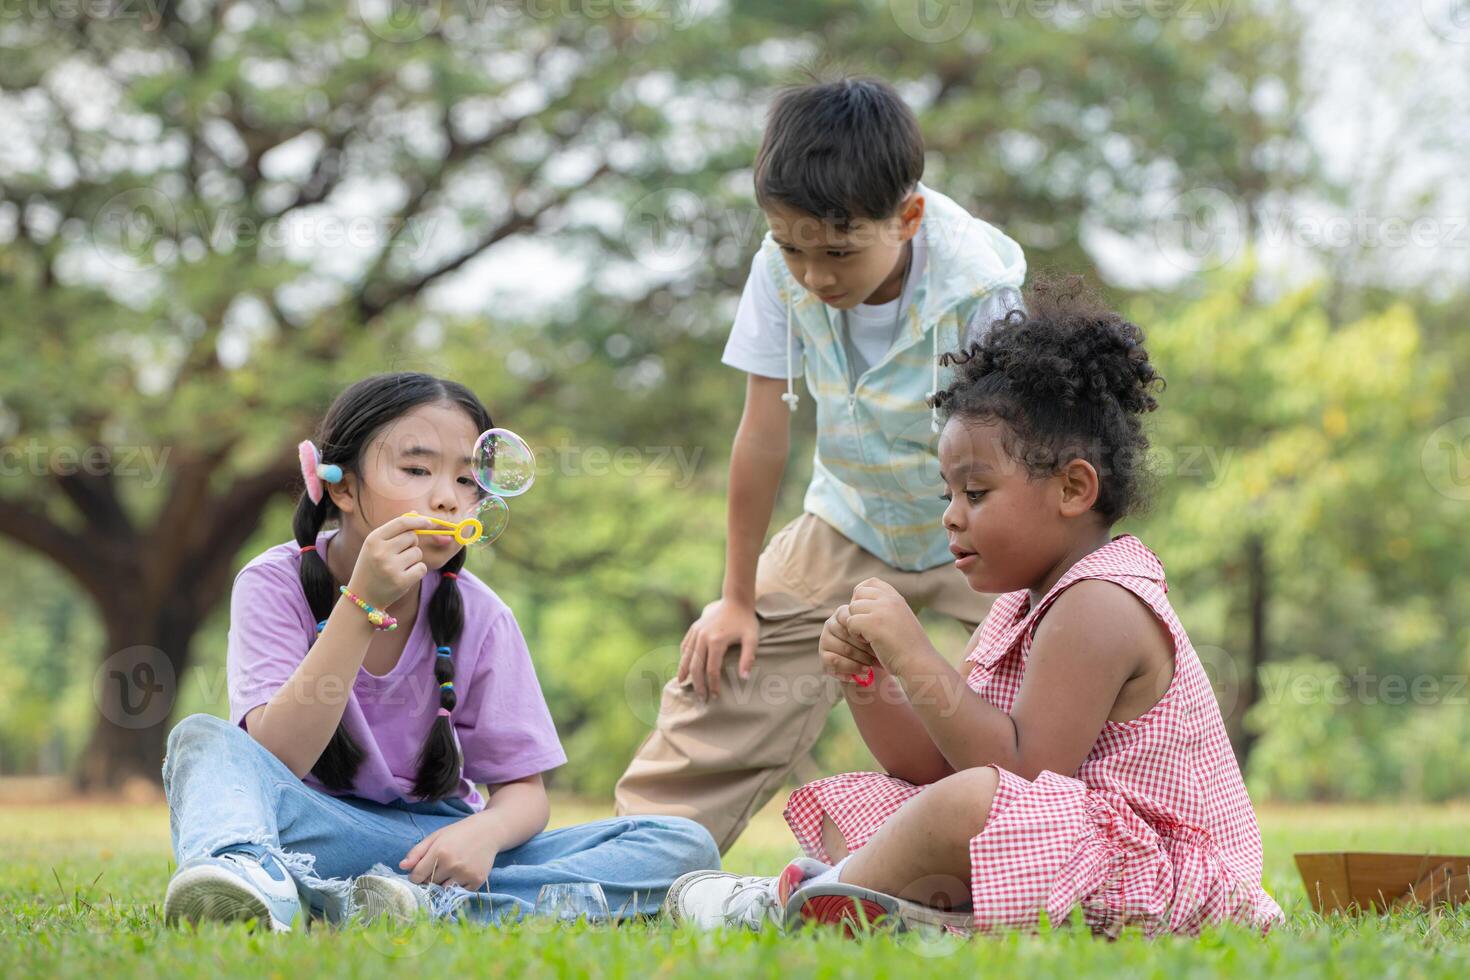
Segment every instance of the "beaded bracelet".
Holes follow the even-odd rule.
[[[395,618],[383,611],[375,608],[361,598],[350,592],[346,586],[341,586],[338,591],[366,612],[369,621],[375,631],[388,631],[396,629],[398,624]]]

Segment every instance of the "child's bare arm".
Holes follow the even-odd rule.
[[[1064,591],[1044,617],[1033,640],[1020,690],[1008,715],[965,686],[959,674],[930,645],[904,601],[885,583],[870,579],[855,592],[852,621],[908,694],[923,725],[946,760],[956,770],[994,764],[1029,779],[1046,770],[1072,775],[1091,751],[1125,684],[1157,659],[1161,640],[1152,614],[1122,588],[1108,582],[1084,581]],[[923,689],[932,696],[916,696]]]
[[[244,718],[247,732],[282,761],[299,778],[312,770],[339,724],[374,632],[365,615],[352,603],[342,600],[335,603],[323,629],[289,678],[266,703],[250,709]],[[421,580],[427,571],[415,531],[433,527],[427,517],[403,515],[392,519],[370,531],[359,553],[348,590],[386,608]]]
[[[845,604],[837,609],[824,627],[819,643],[819,652],[825,671],[843,680],[843,690],[861,736],[879,764],[891,775],[915,784],[929,784],[953,772],[909,702],[900,684],[882,668],[865,642],[847,629],[849,610]],[[861,687],[854,679],[872,669],[874,678],[873,686]]]
[[[416,882],[455,883],[467,888],[478,889],[486,883],[498,853],[517,847],[544,830],[549,820],[549,802],[541,775],[535,774],[520,779],[487,787],[488,799],[483,810],[442,827],[423,838],[409,850],[398,866]]]
[[[845,684],[844,691],[859,731],[867,745],[888,773],[918,785],[927,785],[957,772],[934,741],[920,715],[915,710],[900,680],[879,666],[875,670],[875,684],[867,689]],[[962,659],[967,658],[978,643],[981,634],[978,628],[972,635],[963,652]],[[947,682],[968,690],[963,677],[958,672],[943,677]],[[922,700],[937,697],[936,691],[915,691],[914,696]]]
[[[727,651],[733,646],[739,651],[741,675],[749,674],[755,655],[759,627],[754,610],[756,569],[761,547],[770,522],[789,449],[790,411],[780,398],[785,389],[785,379],[749,375],[744,412],[734,440],[729,473],[726,570],[721,598],[707,606],[699,620],[690,627],[682,643],[678,683],[692,682],[697,697],[718,696],[720,671]]]
[[[542,776],[537,774],[507,783],[488,786],[486,805],[475,817],[493,828],[494,842],[498,850],[508,850],[519,846],[546,829],[550,815],[550,804]]]
[[[859,731],[874,757],[888,774],[917,785],[928,785],[953,774],[954,770],[936,744],[921,718],[910,704],[899,680],[879,668],[873,686],[866,688],[845,687],[847,701]]]
[[[1161,697],[1173,670],[1173,640],[1153,612],[1134,594],[1117,583],[1100,580],[1083,580],[1065,590],[1043,618],[1034,638],[1023,680],[1010,714],[1017,734],[1018,773],[1029,778],[1043,769],[1072,775],[1092,750],[1106,722],[1116,714],[1120,721],[1144,712],[1130,712],[1131,690],[1136,686],[1147,687],[1162,675],[1166,683],[1142,706],[1145,711]]]

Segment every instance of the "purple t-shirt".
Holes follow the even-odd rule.
[[[499,784],[553,769],[566,761],[523,636],[509,607],[485,584],[466,570],[457,578],[464,609],[464,628],[453,650],[456,705],[451,718],[465,760],[458,795],[477,812],[485,803],[474,783]],[[412,795],[417,760],[439,708],[438,683],[434,676],[435,649],[427,617],[430,598],[442,579],[439,572],[431,570],[420,583],[420,605],[400,661],[385,675],[375,675],[360,666],[342,720],[365,755],[349,794],[382,803],[418,799]],[[293,540],[265,551],[242,569],[233,584],[227,654],[228,690],[231,722],[241,725],[247,712],[269,701],[291,676],[316,638],[315,623],[299,579],[300,548]],[[324,792],[332,793],[309,773],[303,781]],[[335,532],[327,531],[318,536],[319,554]]]

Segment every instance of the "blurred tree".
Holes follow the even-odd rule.
[[[762,228],[750,203],[747,171],[769,86],[826,57],[894,79],[920,108],[933,145],[935,184],[1011,228],[1039,264],[1083,265],[1079,244],[1087,221],[1137,230],[1143,195],[1206,185],[1247,199],[1299,173],[1260,154],[1292,139],[1285,114],[1257,112],[1256,89],[1273,80],[1289,102],[1295,81],[1295,24],[1283,15],[1236,10],[1215,30],[1169,15],[1125,22],[985,7],[953,33],[936,33],[905,4],[769,3],[554,10],[536,5],[369,4],[193,0],[150,8],[25,12],[5,20],[0,67],[9,149],[0,159],[1,438],[23,471],[0,492],[0,535],[57,563],[97,605],[104,634],[101,657],[152,648],[178,679],[199,626],[225,595],[240,552],[271,501],[294,483],[293,447],[338,388],[368,372],[437,358],[446,334],[430,293],[448,283],[472,281],[492,249],[531,237],[552,244],[570,271],[582,261],[589,285],[544,323],[528,327],[501,316],[441,363],[498,404],[543,408],[587,444],[725,446],[737,414],[738,378],[710,384],[734,296]],[[139,724],[127,670],[100,687],[97,726],[77,772],[88,788],[157,776],[167,720]],[[550,587],[597,556],[560,537],[554,551],[516,554],[525,575]],[[673,615],[685,620],[714,586],[715,560],[701,579],[668,580]],[[693,197],[700,223],[687,260],[666,247],[686,230],[667,209],[674,193]],[[666,544],[673,511],[627,514],[627,540]],[[639,605],[640,589],[625,580],[619,602]]]
[[[1425,349],[1416,316],[1398,302],[1349,324],[1334,325],[1324,309],[1319,285],[1261,304],[1245,298],[1255,270],[1248,264],[1215,278],[1213,290],[1194,302],[1138,300],[1132,312],[1147,331],[1150,354],[1168,382],[1153,433],[1153,460],[1160,483],[1156,508],[1137,532],[1164,557],[1176,603],[1214,678],[1238,754],[1245,759],[1260,731],[1250,718],[1261,694],[1257,679],[1267,657],[1322,661],[1346,675],[1361,670],[1404,677],[1464,672],[1470,622],[1464,601],[1463,544],[1470,518],[1432,444],[1453,378],[1447,362]],[[1356,697],[1338,710],[1349,714],[1383,702]],[[1289,676],[1277,671],[1276,699],[1287,696]]]
[[[105,629],[104,656],[140,647],[158,650],[175,678],[184,669],[193,633],[229,587],[234,557],[270,500],[293,481],[292,447],[337,387],[384,365],[413,324],[394,313],[495,243],[529,231],[612,165],[600,153],[587,168],[575,165],[622,125],[591,74],[573,71],[580,24],[522,22],[517,42],[488,63],[473,43],[457,49],[441,35],[408,38],[401,20],[343,25],[338,7],[319,3],[291,13],[268,4],[165,5],[159,22],[42,18],[24,25],[0,72],[28,118],[33,158],[3,176],[12,237],[0,267],[0,285],[17,324],[2,340],[9,363],[31,362],[34,371],[8,373],[2,399],[12,441],[37,447],[30,476],[0,499],[0,532],[58,562],[99,605]],[[99,723],[78,775],[85,786],[111,786],[137,774],[156,780],[166,721],[133,724],[134,695],[125,683],[99,685]],[[364,256],[344,274],[297,262],[299,246],[351,247],[355,216],[320,207],[353,182],[357,192],[392,177],[391,206],[370,223]],[[436,235],[427,260],[404,259],[404,241],[437,211],[457,211],[456,228]],[[160,487],[124,479],[143,449],[155,450]],[[597,69],[605,73],[623,41],[609,34]],[[480,193],[460,211],[444,205],[452,187],[462,201],[476,183]]]

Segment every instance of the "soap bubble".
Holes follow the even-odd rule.
[[[485,491],[500,497],[514,497],[526,492],[534,482],[536,465],[533,451],[519,436],[509,430],[496,428],[482,433],[473,449],[472,462],[475,479]]]
[[[483,532],[475,544],[482,545],[491,543],[501,535],[508,525],[510,517],[509,505],[501,497],[492,495],[484,499],[480,504],[474,517],[482,524]]]

